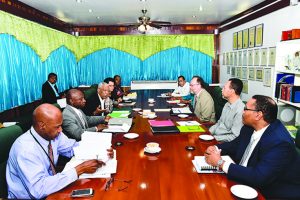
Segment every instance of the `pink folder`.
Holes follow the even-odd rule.
[[[149,122],[150,126],[155,127],[159,127],[170,126],[174,126],[174,123],[170,120],[160,120],[162,121],[156,120],[149,120]]]

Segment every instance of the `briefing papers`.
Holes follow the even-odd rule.
[[[189,107],[184,107],[180,108],[172,108],[173,113],[176,114],[184,113],[191,114],[192,113]]]
[[[128,132],[131,127],[132,123],[132,118],[110,118],[108,124],[108,128],[103,130],[102,132]]]
[[[82,139],[79,143],[79,145],[73,148],[74,152],[74,157],[65,165],[64,171],[75,167],[83,162],[87,160],[93,159],[97,159],[103,161],[105,165],[97,169],[96,173],[90,174],[83,174],[78,177],[81,178],[105,178],[110,177],[111,173],[116,173],[117,166],[116,153],[114,150],[114,159],[109,158],[108,154],[107,149],[111,148],[112,133],[107,133],[87,132],[87,131],[82,134]]]

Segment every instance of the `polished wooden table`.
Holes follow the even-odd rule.
[[[90,188],[94,188],[94,196],[85,199],[101,199],[106,200],[115,199],[138,199],[145,200],[149,199],[154,200],[181,200],[185,199],[189,200],[198,199],[237,199],[230,192],[230,186],[237,184],[233,181],[228,180],[225,174],[198,174],[195,170],[192,163],[194,156],[203,155],[208,146],[216,144],[216,141],[203,141],[199,139],[199,135],[204,133],[157,134],[153,135],[149,127],[148,119],[142,118],[138,113],[133,112],[134,123],[130,131],[140,134],[137,139],[130,140],[123,137],[123,134],[114,134],[112,143],[117,152],[117,158],[118,162],[117,173],[113,175],[114,179],[109,188],[105,190],[106,183],[111,179],[84,179],[78,180],[60,191],[49,196],[47,199],[70,199],[71,191],[77,189]],[[162,150],[159,154],[150,154],[144,153],[144,147],[149,142],[158,142]],[[170,116],[169,113],[161,112],[157,112],[158,119],[171,119],[175,121],[183,120],[175,116]],[[155,97],[156,103],[155,107],[166,106],[165,99]],[[138,100],[136,105],[145,108],[153,108],[143,101]],[[185,148],[188,144],[196,147],[195,151],[187,151]],[[115,146],[115,142],[122,142],[122,146]],[[265,199],[260,193],[257,199]],[[187,120],[192,120],[196,118],[192,116]]]

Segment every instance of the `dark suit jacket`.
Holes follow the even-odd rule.
[[[234,140],[230,142],[217,145],[221,150],[223,155],[230,155],[231,157],[237,164],[231,164],[228,171],[228,178],[253,187],[259,188],[266,198],[296,198],[300,199],[300,157],[296,151],[294,142],[285,128],[279,120],[277,120],[270,124],[263,134],[252,153],[246,167],[238,165],[248,144],[253,133],[253,128],[247,126],[243,126],[239,136]]]
[[[54,91],[53,90],[51,86],[47,80],[42,86],[42,102],[45,103],[51,103],[49,104],[57,103],[57,98]],[[56,85],[54,86],[58,94],[58,90]]]
[[[101,105],[101,103],[98,96],[98,93],[96,93],[92,95],[86,100],[86,104],[84,108],[83,107],[83,112],[87,115],[92,116],[94,111],[95,111],[97,107]],[[113,102],[109,98],[104,100],[104,109],[108,107],[108,112],[105,112],[104,115],[106,115],[111,112],[112,112],[113,106]]]

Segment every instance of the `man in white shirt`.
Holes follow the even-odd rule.
[[[222,142],[228,142],[234,140],[238,136],[243,125],[242,120],[242,116],[244,109],[245,105],[240,98],[240,96],[243,86],[242,80],[235,78],[230,78],[227,82],[223,88],[222,91],[223,98],[227,99],[228,102],[224,105],[221,116],[217,123],[208,129],[214,137],[215,137],[217,141]]]
[[[178,86],[173,92],[171,95],[171,96],[178,97],[186,96],[190,94],[190,86],[188,82],[186,82],[185,77],[181,75],[181,76],[178,77]]]

